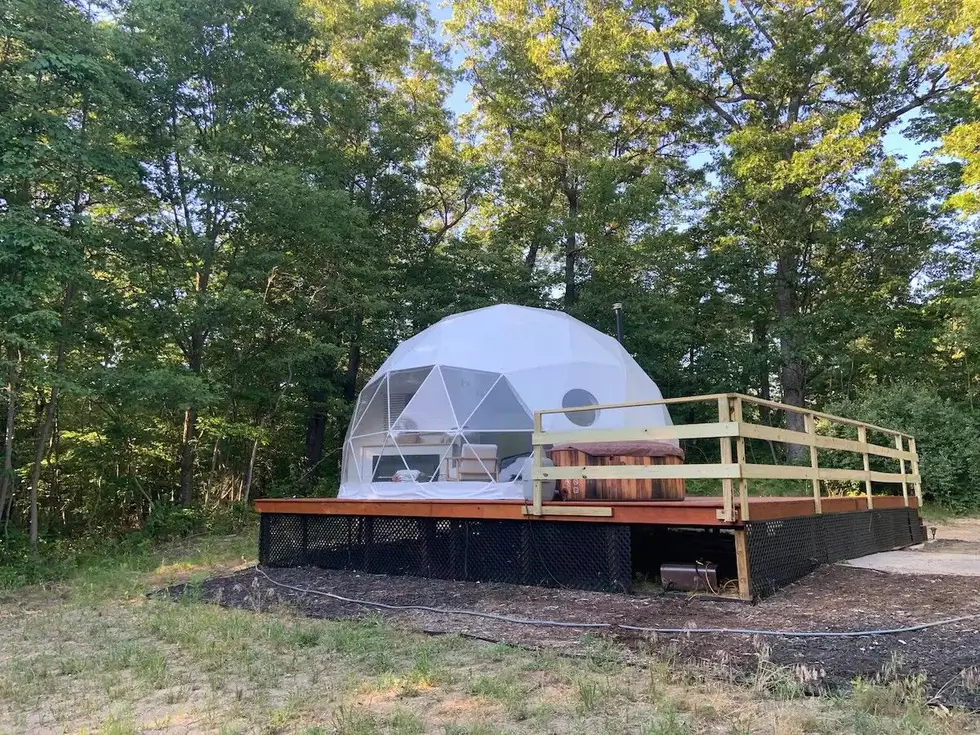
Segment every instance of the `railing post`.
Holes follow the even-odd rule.
[[[532,475],[533,479],[532,484],[533,493],[532,504],[532,513],[539,516],[542,515],[543,480],[538,477],[543,465],[544,450],[539,438],[534,444],[532,450],[533,461],[532,462]],[[534,434],[540,436],[543,430],[543,426],[542,415],[540,411],[535,411],[533,421],[533,430]]]
[[[813,413],[806,413],[804,416],[805,429],[808,435],[808,440],[810,452],[810,463],[813,474],[811,481],[815,513],[822,514],[821,483],[819,476],[818,451],[816,444],[816,420]]]
[[[750,509],[747,490],[747,481],[742,475],[744,466],[746,462],[745,440],[741,431],[741,425],[743,421],[743,405],[741,396],[735,396],[731,403],[733,410],[733,420],[739,424],[739,433],[736,439],[736,457],[739,468],[739,493],[741,520],[745,521],[750,519]]]
[[[748,547],[745,528],[740,528],[735,530],[734,534],[735,538],[736,562],[738,581],[739,597],[744,600],[748,601],[752,601],[752,590],[749,557]]]
[[[913,483],[914,488],[919,507],[921,509],[923,500],[922,493],[921,481],[916,443],[914,437],[908,436],[908,445],[909,451],[912,456],[910,461],[912,474],[918,478]]]
[[[902,481],[901,481],[904,504],[907,508],[909,505],[908,485],[906,477],[906,465],[904,457],[899,457],[900,469],[900,473],[902,477]],[[904,453],[904,441],[901,434],[897,434],[895,437],[895,443],[896,447],[899,451]]]
[[[734,504],[734,484],[732,478],[724,478],[722,482],[723,496],[723,513],[725,522],[731,522],[735,521]],[[720,460],[722,464],[731,465],[733,461],[731,442],[731,438],[726,436],[719,439],[720,445]],[[718,423],[726,423],[731,421],[729,399],[726,394],[718,397]]]
[[[870,476],[870,463],[869,454],[867,450],[867,428],[862,425],[858,427],[858,441],[864,446],[862,451],[863,465],[865,476],[865,483],[868,509],[873,509],[873,505],[872,486]]]

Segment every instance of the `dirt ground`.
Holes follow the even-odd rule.
[[[935,552],[980,555],[980,520],[974,519],[955,519],[941,523],[927,524],[927,532],[931,540],[917,551],[921,553],[928,553]]]
[[[787,669],[813,693],[846,688],[858,677],[870,680],[880,675],[924,675],[931,702],[980,710],[980,617],[914,633],[843,638],[793,638],[782,636],[699,634],[664,635],[623,630],[524,625],[456,614],[374,609],[317,595],[310,591],[326,591],[345,597],[397,605],[418,605],[504,614],[517,617],[572,622],[598,622],[664,628],[718,627],[775,630],[849,631],[904,627],[918,623],[980,613],[980,588],[974,580],[939,576],[903,576],[842,567],[826,567],[756,605],[673,596],[628,595],[387,576],[308,568],[248,570],[206,582],[192,593],[224,606],[263,610],[286,607],[313,618],[355,619],[379,613],[396,625],[433,634],[449,633],[537,648],[550,648],[575,656],[585,637],[602,636],[636,651],[649,652],[698,666],[709,675],[738,679],[758,674],[761,663]],[[277,586],[274,582],[301,589],[297,591]],[[185,591],[175,586],[172,595]]]

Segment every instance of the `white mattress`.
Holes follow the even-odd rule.
[[[525,482],[515,482],[398,482],[342,483],[338,497],[344,499],[375,500],[379,499],[402,500],[422,499],[431,500],[489,500],[494,499],[525,500]]]

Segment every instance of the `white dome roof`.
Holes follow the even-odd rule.
[[[575,388],[588,391],[601,404],[662,399],[658,388],[631,356],[615,339],[562,312],[507,304],[493,306],[449,316],[399,345],[381,367],[371,382],[390,372],[436,365],[504,374],[530,411],[562,407],[564,394]],[[654,425],[669,424],[666,409],[659,409],[663,420],[651,420],[650,411],[644,411],[646,423]],[[640,411],[618,411],[624,415]]]
[[[400,344],[380,368],[378,375],[389,371],[432,365],[445,365],[507,374],[518,370],[583,361],[599,365],[621,367],[626,359],[639,371],[638,366],[616,340],[562,312],[514,305],[497,305],[449,316]]]
[[[450,316],[399,345],[360,394],[344,446],[341,497],[373,498],[442,497],[493,498],[522,498],[525,494],[521,479],[507,470],[530,452],[533,411],[662,399],[656,385],[616,340],[561,312],[509,305],[499,305]],[[671,421],[664,405],[545,414],[541,420],[545,431],[668,425]]]

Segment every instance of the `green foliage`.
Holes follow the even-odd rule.
[[[934,387],[921,383],[900,382],[892,384],[869,387],[858,392],[856,398],[832,402],[827,409],[833,413],[904,431],[916,437],[921,469],[923,492],[926,499],[958,512],[976,511],[980,506],[980,415],[971,409],[943,397]]]
[[[966,509],[976,437],[971,418],[980,383],[980,298],[975,279],[977,220],[956,218],[947,201],[971,213],[976,192],[977,66],[974,0],[861,4],[840,0],[819,4],[674,0],[656,6],[642,2],[456,0],[446,29],[436,27],[423,0],[132,0],[86,3],[69,0],[25,0],[0,6],[0,454],[0,552],[20,579],[42,579],[45,558],[58,577],[59,542],[191,535],[246,519],[241,507],[257,496],[336,493],[341,443],[358,390],[400,340],[453,312],[503,302],[563,307],[607,333],[613,330],[612,302],[625,302],[626,346],[668,395],[735,390],[866,416],[872,388],[911,374],[938,388],[912,420],[891,402],[884,423],[910,424],[920,439],[928,495],[949,508]],[[886,151],[884,135],[918,112],[911,134],[956,158],[909,165]],[[33,508],[38,546],[33,566],[24,566]],[[696,407],[675,412],[678,421],[712,418]],[[710,462],[717,446],[693,447]],[[944,406],[930,422],[930,400]],[[467,83],[471,106],[459,110]]]

